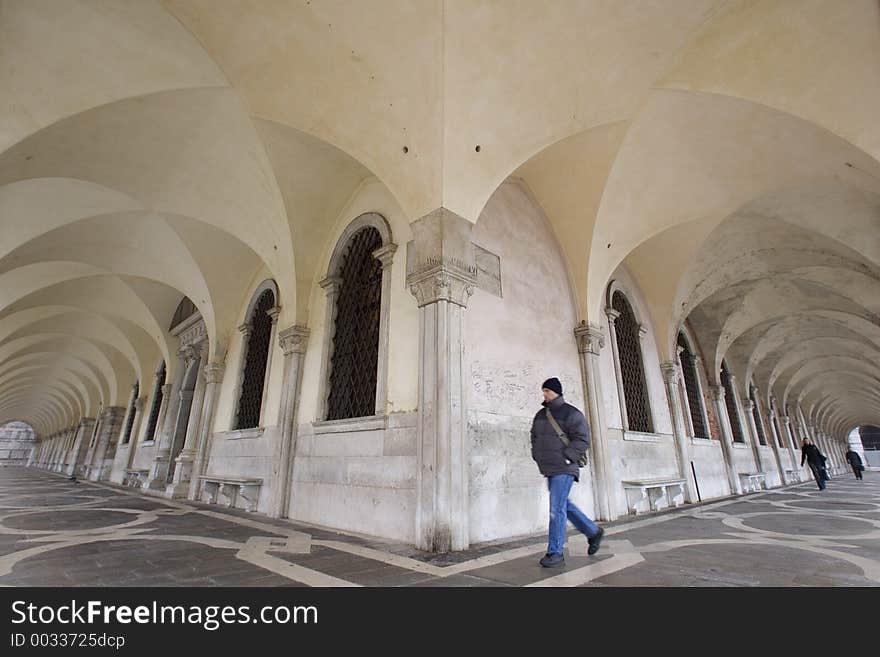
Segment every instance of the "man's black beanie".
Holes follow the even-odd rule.
[[[542,389],[548,389],[553,391],[557,394],[561,396],[563,393],[562,389],[562,385],[558,378],[553,377],[546,380],[542,385]]]

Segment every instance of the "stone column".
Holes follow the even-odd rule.
[[[119,426],[126,410],[121,407],[111,406],[104,409],[100,419],[100,429],[96,441],[91,471],[88,478],[93,481],[109,479],[116,447],[116,443],[119,433]]]
[[[790,417],[787,415],[783,415],[781,419],[783,423],[783,431],[788,444],[788,448],[791,460],[793,466],[793,470],[797,471],[799,467],[799,461],[794,449],[794,436],[793,436],[790,424]]]
[[[672,419],[674,440],[676,445],[676,452],[680,477],[686,480],[685,500],[692,503],[697,501],[696,488],[691,465],[690,443],[689,438],[686,434],[679,384],[680,376],[680,369],[678,363],[673,361],[667,361],[660,364],[665,385],[667,398]]]
[[[188,499],[198,499],[199,476],[203,474],[210,454],[210,445],[212,440],[215,409],[224,372],[224,364],[215,362],[209,364],[204,368],[205,388],[203,404],[199,426],[199,432],[189,487]]]
[[[625,432],[629,428],[622,374],[616,337],[616,329],[615,325],[616,319],[620,316],[620,312],[609,306],[604,309],[608,319],[609,329],[613,360],[615,371],[615,375],[621,419],[621,427]]]
[[[419,375],[416,540],[417,548],[438,552],[467,549],[469,545],[468,463],[467,418],[464,390],[464,311],[475,286],[477,273],[470,238],[473,224],[441,207],[412,224],[414,239],[407,285],[416,298],[419,310]]]
[[[75,475],[78,469],[84,462],[88,449],[88,441],[94,428],[95,419],[91,418],[82,418],[77,428],[72,450],[72,455],[65,474],[69,476]]]
[[[163,406],[167,406],[158,431],[159,438],[149,476],[143,487],[152,490],[164,490],[167,485],[167,478],[170,465],[170,458],[171,442],[174,437],[182,401],[180,391],[190,365],[195,356],[195,350],[190,347],[185,347],[177,351],[178,365],[172,385],[163,387]]]
[[[774,412],[771,406],[771,410],[767,413],[767,420],[770,430],[770,441],[779,470],[780,476],[780,480],[783,485],[793,483],[791,476],[786,476],[781,454],[780,437],[777,431],[777,425],[774,421]]]
[[[380,317],[377,375],[376,406],[376,414],[381,415],[387,414],[387,387],[388,347],[389,334],[388,325],[390,318],[390,305],[392,281],[390,273],[394,255],[397,249],[397,244],[390,243],[374,251],[372,255],[381,262],[383,274],[381,295],[382,303],[382,310]]]
[[[173,482],[166,487],[166,496],[173,498],[187,496],[195,458],[206,385],[204,371],[207,364],[207,341],[201,346],[201,358],[197,361],[199,365],[188,421],[184,445],[175,462]]]
[[[292,477],[296,449],[297,431],[297,417],[304,359],[309,333],[307,327],[293,326],[279,333],[279,342],[284,355],[284,372],[281,403],[278,424],[281,429],[281,437],[274,461],[276,469],[275,496],[273,507],[270,516],[280,518],[288,517]]]
[[[327,420],[328,410],[327,405],[330,392],[329,379],[333,348],[333,336],[335,332],[335,324],[337,312],[337,302],[342,281],[340,277],[332,276],[322,280],[319,285],[325,292],[325,321],[324,340],[322,346],[322,356],[319,383],[319,388],[322,392],[319,397],[317,412],[318,420]]]
[[[729,483],[731,494],[741,494],[742,492],[736,467],[733,455],[731,431],[727,411],[725,400],[725,390],[723,386],[717,385],[712,385],[710,389],[716,408],[716,412],[719,419],[719,425],[721,432],[721,444],[727,470]]]
[[[751,437],[751,441],[756,467],[758,472],[765,472],[760,452],[760,442],[756,424],[754,420],[754,402],[747,398],[742,403],[742,411],[747,420],[743,425],[748,428],[748,432]]]
[[[140,441],[140,426],[142,422],[143,412],[146,402],[146,397],[138,397],[134,402],[132,408],[133,417],[131,434],[128,442],[129,450],[127,458],[126,468],[131,470],[137,451],[138,445]]]
[[[610,521],[618,517],[611,503],[611,488],[612,484],[610,458],[607,440],[607,426],[604,415],[604,404],[602,392],[599,360],[601,347],[604,347],[604,336],[600,327],[582,322],[574,330],[579,356],[586,409],[591,431],[591,450],[594,457],[589,460],[595,484],[596,510],[597,519]]]

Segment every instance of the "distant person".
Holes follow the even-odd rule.
[[[590,445],[590,428],[583,413],[563,399],[561,382],[556,378],[549,378],[542,384],[543,408],[535,415],[531,430],[531,452],[541,474],[546,477],[550,496],[549,536],[547,553],[539,561],[541,566],[550,568],[564,566],[563,548],[566,538],[566,520],[571,521],[574,526],[589,539],[588,555],[593,555],[598,551],[604,531],[568,499],[573,482],[579,481],[579,468],[586,464],[585,454]]]
[[[860,480],[864,479],[862,474],[864,467],[860,455],[850,447],[844,456],[851,466],[856,478]]]
[[[825,468],[825,464],[826,458],[812,442],[809,438],[804,438],[801,449],[802,455],[801,466],[803,467],[805,461],[808,463],[820,490],[825,490],[826,486],[827,474]]]

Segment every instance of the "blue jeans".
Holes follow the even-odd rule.
[[[599,527],[576,506],[567,499],[574,480],[573,475],[562,474],[547,477],[548,487],[550,495],[550,512],[548,554],[562,554],[566,536],[566,520],[570,520],[579,531],[589,538],[596,536],[599,532]]]

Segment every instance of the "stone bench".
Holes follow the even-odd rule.
[[[757,492],[765,488],[765,473],[761,472],[756,472],[754,473],[739,473],[743,492]]]
[[[204,475],[199,477],[201,490],[199,499],[214,504],[218,504],[218,496],[223,496],[226,500],[224,505],[229,508],[235,508],[239,496],[246,502],[246,510],[251,512],[256,510],[262,483],[262,479],[256,478],[246,478],[226,477],[214,475]]]
[[[685,479],[670,478],[622,481],[627,499],[627,507],[629,512],[637,515],[649,511],[657,511],[665,508],[680,506],[684,501],[684,493]]]
[[[126,469],[122,482],[124,486],[139,488],[147,481],[149,474],[149,469]]]

